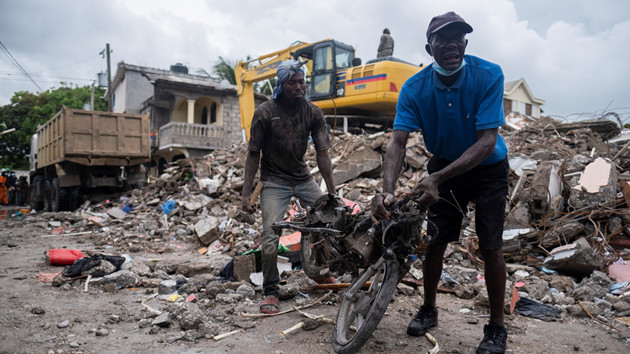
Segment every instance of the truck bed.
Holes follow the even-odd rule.
[[[111,165],[122,166],[133,165],[150,161],[150,126],[149,115],[137,115],[70,109],[64,107],[60,112],[44,124],[38,128],[37,144],[38,148],[37,167],[41,168],[65,161],[70,161],[78,164],[92,166],[107,166]]]

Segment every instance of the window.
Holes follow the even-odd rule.
[[[354,53],[350,51],[336,46],[335,51],[335,55],[336,67],[342,69],[348,68],[352,66],[353,54]]]
[[[518,112],[518,101],[512,100],[512,112]]]
[[[314,71],[327,70],[333,70],[332,53],[332,47],[330,46],[320,48],[316,49],[315,54],[315,66]]]
[[[525,114],[529,116],[532,116],[532,105],[530,104],[526,104],[525,107]]]
[[[208,111],[207,107],[203,107],[201,115],[201,124],[208,124]]]
[[[211,105],[210,116],[210,123],[212,124],[217,122],[217,105],[214,101]]]

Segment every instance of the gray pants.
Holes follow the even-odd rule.
[[[313,203],[322,193],[317,183],[314,179],[296,186],[287,186],[265,181],[261,193],[261,204],[263,224],[262,241],[262,259],[263,283],[263,292],[264,296],[278,295],[279,273],[277,267],[277,258],[279,238],[271,228],[272,223],[283,220],[286,213],[287,207],[292,197],[298,198],[304,207]]]

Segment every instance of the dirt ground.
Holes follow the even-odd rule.
[[[298,330],[282,338],[278,333],[302,321],[303,317],[294,312],[279,316],[253,320],[241,319],[242,331],[218,341],[205,337],[194,341],[183,340],[180,331],[166,328],[153,333],[150,327],[140,328],[139,321],[148,313],[140,302],[154,292],[156,288],[125,289],[110,293],[93,286],[84,293],[83,282],[75,282],[74,287],[54,287],[49,283],[36,281],[36,273],[58,273],[63,269],[47,264],[45,251],[52,248],[78,248],[84,250],[103,250],[94,245],[88,235],[47,237],[46,223],[21,222],[11,216],[16,210],[5,208],[0,209],[0,287],[2,294],[0,317],[0,353],[96,353],[109,352],[132,353],[232,353],[332,353],[331,340],[332,325],[325,324],[312,331]],[[571,352],[594,353],[630,353],[630,344],[623,338],[630,336],[626,327],[621,336],[613,330],[590,319],[576,319],[565,314],[562,320],[557,322],[545,322],[518,315],[508,316],[506,322],[509,335],[507,353],[564,353]],[[472,353],[482,338],[482,328],[488,319],[486,309],[473,308],[473,300],[463,300],[449,294],[438,294],[439,326],[431,331],[439,343],[441,353]],[[406,327],[422,300],[420,293],[413,296],[397,295],[389,307],[388,311],[371,338],[360,352],[365,353],[389,352],[396,353],[422,353],[433,347],[427,339],[410,337],[405,334]],[[181,245],[177,252],[161,255],[147,251],[130,254],[134,259],[155,260],[166,257],[184,260],[198,256],[191,245]],[[330,301],[305,310],[312,314],[335,319],[336,305]],[[230,305],[215,304],[227,313],[224,326],[220,324],[222,333],[234,330],[233,324],[238,314]],[[146,303],[155,308],[178,306],[153,299]],[[292,300],[281,302],[281,310],[290,309],[296,302]],[[257,312],[257,302],[242,306],[249,312]],[[319,298],[324,293],[311,293],[310,298]],[[64,322],[68,320],[68,326],[64,328],[57,326]],[[472,309],[469,313],[460,312],[461,309]],[[116,249],[107,249],[112,254]]]

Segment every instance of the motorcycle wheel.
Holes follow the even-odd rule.
[[[396,259],[386,259],[377,267],[372,266],[361,273],[353,282],[343,296],[339,308],[333,333],[332,344],[334,350],[338,353],[355,353],[366,343],[382,318],[396,289],[398,281],[399,265]],[[367,290],[361,290],[368,281],[372,281]]]
[[[323,282],[331,276],[324,265],[325,257],[323,244],[316,244],[320,238],[318,234],[314,233],[303,233],[300,242],[301,265],[305,274],[316,282]]]

